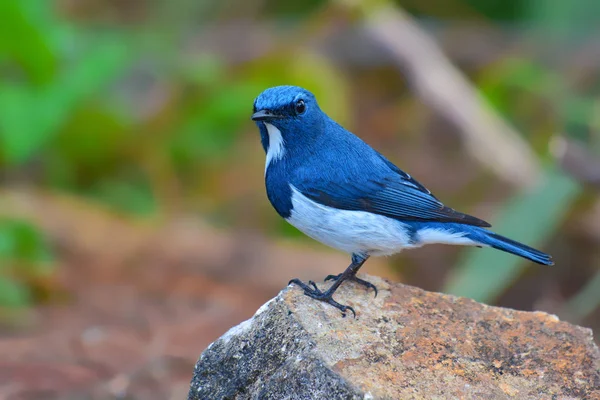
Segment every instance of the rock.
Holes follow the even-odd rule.
[[[379,287],[378,297],[353,283],[344,283],[334,297],[340,302],[355,307],[357,318],[343,317],[337,309],[307,297],[296,287],[289,287],[258,310],[254,317],[233,328],[207,348],[200,357],[195,368],[188,399],[459,399],[600,399],[600,352],[594,343],[591,330],[560,321],[555,316],[540,312],[524,312],[484,305],[468,299],[431,292],[369,276],[364,276]]]

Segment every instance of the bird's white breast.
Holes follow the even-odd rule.
[[[341,210],[319,204],[311,200],[298,191],[294,186],[290,185],[292,192],[292,210],[288,222],[310,237],[334,248],[350,253],[360,253],[372,255],[388,255],[396,253],[405,248],[419,246],[411,243],[406,227],[399,221],[369,212]]]
[[[269,143],[266,156],[265,169],[265,174],[271,162],[275,160],[281,159],[285,153],[285,149],[284,145],[285,143],[280,130],[272,124],[264,122],[265,126],[267,130],[269,137]]]
[[[294,186],[290,185],[292,192],[292,207],[291,214],[287,221],[304,233],[314,239],[334,248],[350,253],[357,253],[378,256],[395,254],[403,249],[420,247],[427,244],[438,243],[457,245],[481,245],[466,237],[464,233],[447,231],[439,228],[426,228],[418,230],[412,237],[409,233],[411,228],[406,224],[394,219],[364,211],[341,210],[316,203],[299,192]]]

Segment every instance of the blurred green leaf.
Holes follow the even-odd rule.
[[[28,268],[27,272],[23,271],[25,275],[42,275],[50,272],[52,257],[51,251],[42,234],[32,225],[24,221],[8,219],[0,219],[0,307],[14,307],[26,305],[30,300],[30,293],[28,287],[13,277],[21,274],[15,268]]]
[[[600,269],[592,279],[588,281],[585,285],[576,295],[569,299],[563,307],[561,314],[568,315],[572,321],[576,322],[580,321],[592,313],[597,308],[600,306]]]
[[[5,307],[8,308],[14,308],[26,306],[31,303],[31,296],[30,292],[26,286],[19,282],[1,275],[0,276],[0,309]],[[0,319],[2,316],[0,313]]]
[[[597,99],[593,96],[586,96],[575,92],[570,88],[566,79],[562,76],[545,67],[530,60],[510,58],[502,61],[499,65],[487,72],[479,81],[480,89],[483,95],[502,113],[518,125],[518,116],[531,102],[523,102],[524,93],[533,95],[543,101],[552,105],[553,112],[546,115],[552,126],[543,128],[544,133],[550,130],[563,132],[571,138],[587,142],[593,145],[593,140],[589,140],[590,132],[597,131],[598,122],[597,113]],[[523,132],[528,132],[543,125],[540,121],[535,120],[533,126],[524,126]],[[530,115],[533,110],[529,110],[525,115]],[[544,134],[544,143],[549,139]]]
[[[18,220],[0,219],[0,258],[32,262],[47,262],[51,260],[51,254],[47,245],[41,233],[32,225],[26,222]]]
[[[26,74],[30,81],[38,85],[49,82],[54,75],[56,70],[57,59],[48,37],[53,27],[51,23],[45,25],[45,30],[40,29],[40,19],[45,19],[49,22],[49,17],[52,13],[48,10],[52,5],[48,2],[25,0],[17,1],[9,0],[0,2],[0,14],[2,18],[0,25],[0,54],[4,53],[9,55],[12,59],[16,61]]]
[[[17,164],[25,161],[51,139],[76,106],[81,102],[104,87],[120,73],[127,66],[128,56],[127,49],[119,42],[108,40],[81,56],[77,64],[67,69],[49,84],[40,89],[27,86],[0,82],[0,141],[2,145],[2,155],[8,164]]]
[[[505,114],[510,115],[514,102],[512,88],[516,88],[528,91],[540,96],[546,96],[551,97],[563,91],[562,80],[559,76],[529,60],[518,58],[510,58],[506,59],[502,59],[499,64],[485,73],[478,82],[478,86],[483,95],[499,110]]]
[[[141,216],[149,216],[157,212],[158,205],[149,182],[140,177],[136,178],[123,178],[119,179],[109,179],[98,182],[88,193],[89,196],[104,203],[116,211]]]
[[[546,168],[542,182],[530,192],[518,194],[502,208],[493,226],[495,231],[512,239],[534,246],[542,245],[556,230],[570,208],[571,204],[581,192],[581,187],[576,181],[554,166]],[[450,275],[444,288],[445,292],[467,297],[483,302],[493,302],[521,273],[528,264],[519,257],[492,249],[481,249],[473,248],[468,250],[459,265]]]
[[[564,39],[568,36],[580,36],[589,33],[597,28],[598,18],[600,14],[600,2],[592,0],[564,1],[548,0],[530,0],[525,3],[524,10],[536,27],[541,28],[546,38],[554,40],[558,38]]]
[[[188,81],[203,85],[210,87],[214,87],[222,84],[225,77],[226,67],[223,62],[217,56],[205,53],[199,55],[187,60],[181,64],[180,68],[184,79]]]
[[[129,126],[121,120],[120,116],[107,110],[105,105],[94,102],[88,102],[74,110],[72,115],[49,146],[45,152],[45,173],[49,182],[59,187],[72,188],[86,186],[95,181],[115,172],[128,158],[133,136]]]
[[[235,82],[220,86],[196,104],[191,104],[177,132],[171,139],[171,156],[180,171],[196,174],[194,165],[204,164],[224,159],[223,157],[231,147],[239,133],[242,125],[247,123],[258,88],[254,83]]]

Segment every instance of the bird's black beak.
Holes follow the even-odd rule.
[[[255,121],[266,121],[274,119],[280,119],[285,118],[281,115],[275,114],[269,110],[259,110],[252,115],[251,119]]]

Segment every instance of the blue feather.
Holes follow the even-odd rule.
[[[491,247],[500,250],[528,259],[539,264],[550,265],[554,264],[551,257],[547,254],[538,250],[483,228],[475,226],[470,226],[458,223],[411,222],[405,223],[409,228],[413,237],[418,241],[419,233],[425,229],[435,229],[453,235],[460,235],[473,241],[475,245]]]
[[[330,245],[365,256],[372,254],[390,254],[405,248],[417,247],[429,243],[441,243],[488,246],[520,256],[542,264],[552,265],[551,256],[483,228],[490,226],[487,222],[445,206],[426,188],[360,139],[328,117],[320,108],[314,96],[305,89],[292,86],[281,86],[265,90],[255,101],[253,118],[259,127],[262,144],[268,155],[265,173],[265,183],[269,200],[280,215],[310,235]]]
[[[423,186],[357,137],[346,130],[326,116],[320,128],[316,127],[310,131],[311,146],[296,147],[293,140],[286,140],[286,155],[285,162],[274,165],[273,170],[285,174],[285,183],[290,183],[312,200],[324,205],[345,210],[366,211],[401,220],[426,220],[446,222],[460,222],[471,225],[490,227],[487,222],[446,207]]]

